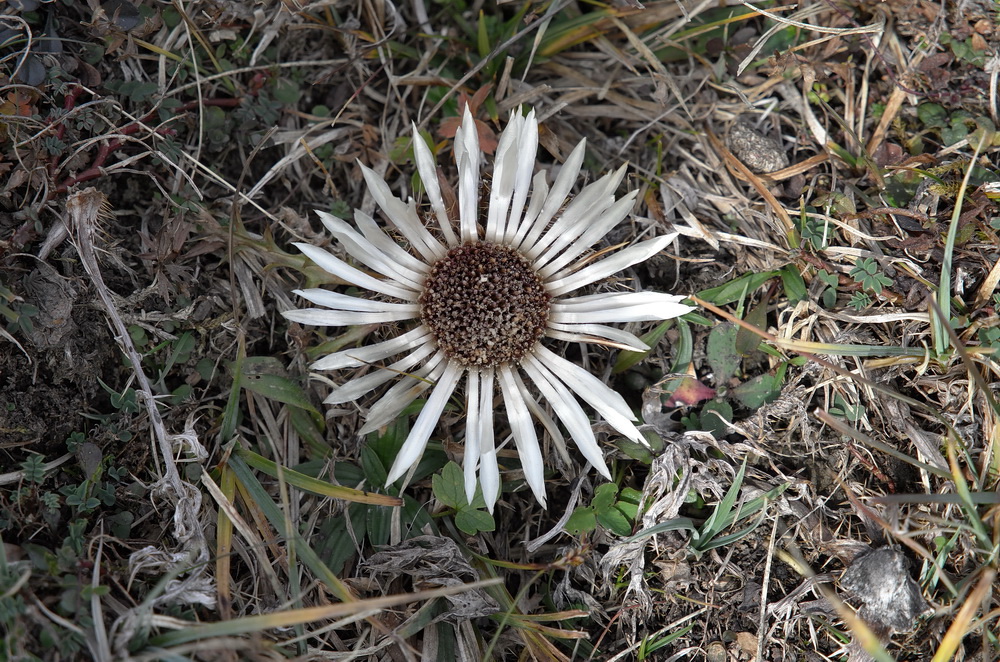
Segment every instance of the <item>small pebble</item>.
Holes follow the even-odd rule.
[[[783,169],[789,165],[788,156],[778,143],[769,137],[765,136],[745,122],[738,120],[731,128],[728,135],[728,146],[732,153],[754,173],[768,173]]]

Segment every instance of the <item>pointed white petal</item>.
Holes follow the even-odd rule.
[[[555,255],[566,246],[586,231],[594,222],[596,218],[615,204],[614,193],[624,176],[626,167],[624,165],[613,173],[609,173],[583,189],[564,210],[549,230],[531,246],[524,246],[526,258],[533,261],[539,257],[546,248],[552,245],[551,256]]]
[[[567,342],[590,343],[614,347],[628,351],[643,352],[651,349],[637,337],[630,333],[614,327],[594,324],[559,324],[550,322],[545,336]]]
[[[309,367],[313,370],[331,370],[349,367],[359,367],[366,364],[382,360],[386,358],[412,349],[416,347],[434,343],[427,328],[421,325],[398,337],[380,343],[347,349],[326,356],[316,361]]]
[[[418,253],[428,262],[435,261],[444,255],[445,250],[441,243],[428,232],[421,221],[412,202],[408,204],[393,195],[385,181],[369,168],[359,163],[367,186],[373,198],[389,220],[404,236]]]
[[[403,304],[361,298],[318,288],[312,288],[303,290],[293,290],[294,293],[313,303],[333,309],[347,311],[382,312],[400,311],[413,312],[419,310],[418,304],[407,303]]]
[[[531,188],[531,181],[537,156],[538,142],[538,125],[533,108],[524,119],[521,129],[516,166],[516,173],[514,177],[514,192],[510,206],[509,219],[502,234],[503,238],[508,239],[513,237],[521,222],[526,200]],[[516,111],[520,116],[520,108]]]
[[[460,236],[462,242],[478,241],[477,225],[479,206],[479,192],[481,151],[479,145],[477,127],[469,109],[466,104],[461,126],[456,133],[454,144],[455,157],[459,175],[459,202]]]
[[[424,277],[422,273],[415,272],[400,264],[377,247],[365,237],[356,231],[341,219],[328,214],[324,214],[320,217],[326,227],[352,257],[379,273],[412,289],[419,289],[424,281]]]
[[[658,300],[681,301],[685,296],[648,291],[642,292],[629,292],[597,293],[575,297],[563,298],[553,301],[553,309],[562,312],[580,312],[600,310],[607,308],[609,304],[616,306],[621,304],[630,305],[641,303],[648,303]],[[672,237],[677,235],[668,235]]]
[[[281,312],[285,318],[298,323],[319,326],[350,326],[364,324],[372,324],[406,320],[416,318],[419,314],[416,305],[406,304],[394,304],[414,309],[412,311],[404,309],[380,312],[339,311],[313,308],[292,310]]]
[[[525,402],[531,415],[541,424],[548,435],[557,453],[562,457],[564,464],[569,466],[572,462],[566,447],[565,439],[555,420],[549,415],[548,411],[539,404],[530,393],[517,370],[512,370],[512,374],[518,387],[525,396]]]
[[[547,281],[546,287],[550,295],[556,297],[607,277],[637,263],[642,262],[664,249],[670,242],[671,236],[665,236],[648,240],[622,250],[563,278]]]
[[[598,216],[586,218],[584,222],[585,229],[581,235],[572,242],[557,241],[536,260],[534,265],[543,279],[547,279],[581,255],[605,236],[610,229],[616,226],[626,217],[633,207],[637,191],[632,191],[609,207],[601,210]]]
[[[494,434],[493,418],[494,414],[493,400],[494,396],[494,379],[495,373],[493,368],[482,369],[481,377],[480,400],[480,417],[482,428],[479,475],[485,501],[488,511],[493,514],[495,504],[499,497],[501,488],[501,482],[497,459]]]
[[[580,305],[574,305],[561,301],[553,302],[549,321],[559,323],[628,322],[672,319],[691,311],[693,307],[681,303],[685,296],[651,292],[615,293],[605,295],[603,300],[588,301]]]
[[[370,409],[364,425],[358,433],[364,435],[377,430],[394,421],[402,411],[434,383],[443,372],[448,362],[445,358],[444,353],[439,351],[419,370],[403,378],[389,389]]]
[[[427,400],[407,438],[403,444],[388,474],[386,485],[391,485],[418,462],[425,449],[428,439],[436,426],[464,368],[456,362],[449,362],[443,374]]]
[[[440,187],[434,157],[415,124],[412,124],[414,152],[418,171],[425,190],[448,246],[453,247],[458,245],[458,241],[447,213]]]
[[[527,252],[535,243],[549,222],[563,205],[566,198],[577,179],[585,154],[586,139],[583,139],[571,153],[563,165],[552,188],[545,200],[537,218],[530,224],[530,228],[523,228],[518,232],[519,236],[522,230],[527,230],[527,234],[522,241],[518,244],[523,252]]]
[[[310,244],[298,242],[293,244],[322,269],[340,278],[348,283],[406,301],[416,301],[419,293],[394,280],[379,280],[352,267],[328,252]]]
[[[476,470],[479,462],[480,449],[482,442],[481,408],[480,395],[480,372],[478,368],[473,368],[468,371],[466,393],[467,407],[463,465],[464,475],[464,483],[467,501],[471,503],[474,497],[477,480]]]
[[[520,365],[536,385],[543,396],[551,405],[556,415],[563,423],[584,457],[603,475],[610,480],[611,475],[594,435],[589,418],[570,391],[542,365],[536,362],[526,361]]]
[[[544,366],[578,396],[586,402],[605,418],[607,422],[625,436],[639,443],[646,443],[633,422],[636,418],[620,394],[606,386],[603,382],[579,366],[556,355],[541,345],[537,345],[533,354],[526,355],[522,362],[533,361]]]
[[[355,210],[354,219],[357,226],[369,241],[392,259],[414,272],[426,275],[430,270],[430,266],[405,250],[393,239],[384,233],[372,217],[359,210]]]
[[[518,246],[533,225],[548,195],[548,187],[545,171],[539,171],[532,179],[531,201],[523,217],[518,218],[512,213],[505,233],[504,244],[514,247]],[[537,151],[537,126],[536,128],[535,142]]]
[[[545,508],[544,466],[533,422],[524,400],[524,396],[518,387],[508,366],[500,366],[499,371],[499,380],[505,406],[526,481],[540,504]]]
[[[425,344],[402,359],[388,366],[378,366],[371,372],[363,376],[354,378],[331,392],[324,402],[329,405],[346,403],[355,400],[386,382],[399,377],[421,361],[434,351],[434,347],[429,344]]]
[[[524,120],[517,111],[512,111],[509,122],[500,136],[494,159],[493,175],[490,188],[490,198],[487,215],[487,222],[484,236],[486,241],[497,243],[503,235],[507,215],[514,190],[515,178],[517,173],[518,159],[523,157],[520,153],[520,135]]]

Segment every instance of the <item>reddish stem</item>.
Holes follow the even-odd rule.
[[[88,168],[80,173],[65,180],[51,192],[50,196],[66,192],[71,186],[98,178],[104,174],[103,167],[110,155],[124,145],[124,141],[116,138],[102,144]],[[200,106],[236,107],[241,103],[240,99],[233,98],[231,99],[211,99],[200,102],[192,101],[178,107],[174,112],[180,113],[195,109]],[[154,116],[157,111],[149,112],[138,120],[127,125],[118,130],[119,134],[128,136],[136,133],[143,124]],[[161,135],[170,135],[174,133],[172,129],[161,128],[154,131]],[[60,124],[60,129],[65,128]]]

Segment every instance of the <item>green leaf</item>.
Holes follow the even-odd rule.
[[[639,503],[642,497],[642,493],[634,489],[625,487],[621,489],[620,500],[616,502],[615,507],[623,513],[630,521],[635,521],[638,516]]]
[[[470,508],[463,508],[456,514],[455,523],[460,530],[468,535],[475,535],[481,532],[490,532],[495,530],[495,522],[492,516],[486,511]]]
[[[387,506],[402,506],[402,500],[396,497],[359,490],[334,484],[299,472],[290,468],[282,467],[281,475],[287,483],[298,489],[319,495],[355,502]],[[248,465],[266,473],[271,476],[277,478],[279,473],[276,463],[251,451],[243,449],[236,449],[233,454],[240,457],[246,461]]]
[[[720,418],[728,422],[732,422],[733,416],[732,407],[726,402],[721,400],[717,400],[708,403],[702,410],[700,418],[702,429],[711,433],[715,438],[720,439],[726,436],[729,432],[728,426]]]
[[[276,373],[284,372],[280,363],[271,357],[248,357],[242,361],[242,370],[238,371],[236,375],[238,384],[242,388],[267,398],[321,415],[313,406],[301,386],[289,379]]]
[[[379,547],[388,544],[392,528],[392,522],[394,514],[393,509],[384,507],[368,507],[365,514],[368,539],[372,546]]]
[[[481,11],[480,12],[477,27],[477,47],[478,53],[481,58],[485,58],[490,53],[491,47],[490,38],[487,27],[485,14]]]
[[[659,341],[674,324],[674,320],[670,319],[664,321],[651,331],[639,338],[651,349],[639,352],[627,350],[622,350],[619,354],[612,371],[615,374],[625,371],[637,364],[646,358]]]
[[[626,539],[623,543],[629,543],[662,533],[670,531],[683,530],[697,531],[694,522],[690,518],[684,517],[680,517],[662,522],[647,529],[645,529]]]
[[[733,323],[726,322],[716,326],[709,334],[706,351],[708,361],[713,371],[715,384],[723,385],[736,373],[741,361],[741,356],[736,349],[737,328]]]
[[[755,351],[762,341],[760,336],[741,325],[737,332],[735,342],[735,349],[742,356],[746,356]],[[770,302],[769,297],[765,296],[745,316],[744,321],[754,327],[766,331],[767,323],[767,312]]]
[[[769,271],[761,273],[749,273],[732,280],[722,285],[699,292],[698,297],[703,300],[719,305],[726,305],[739,300],[747,294],[755,291],[773,277],[780,275],[780,271]]]
[[[288,79],[280,78],[275,81],[273,92],[274,99],[279,102],[286,105],[296,105],[302,95],[302,91],[296,83]]]
[[[694,347],[693,334],[690,325],[687,320],[684,317],[677,319],[678,333],[677,339],[673,347],[675,357],[671,367],[670,372],[675,373],[684,372],[691,363],[693,359],[693,353]]]
[[[450,508],[457,509],[468,505],[464,487],[464,476],[461,468],[454,462],[448,462],[440,474],[435,474],[432,478],[432,487],[435,497]]]
[[[702,539],[708,542],[732,522],[732,512],[737,500],[746,470],[746,459],[744,459],[727,493],[717,505],[699,532]]]
[[[598,512],[610,509],[613,505],[619,489],[615,483],[605,483],[600,485],[595,489],[591,504]]]
[[[793,304],[806,299],[808,294],[805,282],[799,270],[793,265],[787,265],[780,270],[782,282],[785,294],[791,304]]]
[[[381,459],[371,445],[367,444],[361,448],[361,466],[368,484],[373,485],[381,486],[386,484],[388,473],[387,467],[383,463]]]
[[[943,107],[937,104],[931,103],[923,103],[918,108],[918,118],[926,127],[941,127],[945,126],[947,118],[947,113]]]
[[[564,525],[565,530],[573,535],[579,535],[582,533],[593,531],[597,525],[597,521],[594,508],[590,507],[577,507]]]
[[[316,552],[321,561],[327,565],[334,574],[341,574],[347,561],[356,554],[355,539],[359,543],[364,540],[366,533],[366,514],[367,506],[360,504],[352,504],[346,512],[326,520],[319,526],[317,535],[313,536],[316,546]],[[352,532],[347,531],[350,524]]]
[[[781,393],[782,380],[775,375],[765,374],[751,379],[731,390],[731,395],[747,408],[755,410],[767,403],[774,401]]]
[[[653,455],[648,447],[632,440],[623,437],[614,442],[616,447],[623,453],[630,458],[648,465],[651,464],[654,458]]]
[[[628,519],[621,511],[616,508],[611,508],[604,511],[598,510],[596,514],[597,521],[604,527],[608,529],[617,535],[623,537],[632,534],[632,526]]]

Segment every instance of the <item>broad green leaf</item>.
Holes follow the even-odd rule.
[[[313,406],[301,386],[289,379],[281,375],[283,368],[279,362],[271,357],[248,357],[242,361],[242,369],[235,375],[237,384],[242,388],[267,398],[321,415]]]
[[[703,430],[710,432],[715,438],[720,439],[726,436],[729,432],[728,426],[720,418],[727,422],[731,422],[733,418],[733,412],[731,407],[727,402],[720,400],[708,402],[702,410],[700,418]]]
[[[613,507],[603,511],[598,510],[596,514],[597,521],[604,527],[608,529],[617,535],[624,537],[630,535],[632,531],[632,525],[622,512],[616,508]]]
[[[361,450],[361,464],[365,477],[369,484],[378,486],[382,486],[386,484],[388,473],[388,467],[383,464],[382,460],[373,448],[369,445],[364,445]]]
[[[623,453],[630,458],[648,465],[652,463],[653,459],[653,454],[649,448],[639,443],[623,437],[614,442],[616,447]]]
[[[729,304],[739,300],[747,294],[755,291],[773,277],[780,275],[780,271],[769,271],[760,273],[749,273],[734,279],[722,285],[699,292],[698,298],[720,306]]]
[[[475,535],[481,532],[489,532],[494,531],[496,526],[493,518],[487,511],[471,508],[461,508],[455,517],[455,524],[460,530],[469,535]]]
[[[781,394],[782,380],[775,375],[764,374],[747,381],[731,390],[730,394],[748,409],[755,410],[767,403],[774,401]]]
[[[616,497],[619,489],[615,483],[605,483],[600,485],[595,489],[591,504],[598,512],[609,509],[613,506]]]
[[[393,509],[382,507],[376,507],[372,506],[367,508],[366,515],[366,526],[370,544],[376,548],[388,544],[390,537],[392,521],[394,514]]]
[[[464,485],[464,476],[462,471],[455,462],[448,462],[439,474],[435,474],[432,478],[432,487],[435,497],[450,508],[457,509],[468,505]]]
[[[367,531],[366,512],[368,507],[362,504],[351,504],[346,512],[327,519],[319,526],[317,534],[312,538],[316,547],[316,552],[320,559],[337,575],[341,574],[347,561],[356,555],[358,551],[355,545],[355,540],[359,542],[364,541]],[[352,532],[348,532],[348,526],[352,527]]]
[[[799,270],[793,265],[789,264],[780,270],[782,282],[785,294],[791,304],[794,304],[807,298],[808,292],[805,282]]]
[[[576,535],[586,532],[593,531],[596,527],[597,523],[595,511],[592,507],[581,507],[574,510],[573,514],[570,516],[564,526],[565,530],[571,534]]]
[[[747,356],[756,350],[762,341],[761,337],[747,328],[740,326],[735,339],[735,349],[742,356]],[[744,319],[745,322],[758,329],[766,331],[767,323],[767,312],[771,299],[765,295],[747,314]]]
[[[707,358],[714,374],[714,383],[721,386],[725,384],[736,373],[741,361],[741,355],[736,349],[737,328],[734,324],[726,322],[718,325],[710,332],[706,347]]]

